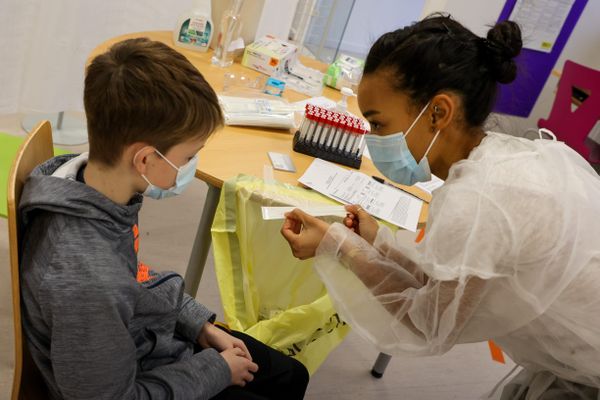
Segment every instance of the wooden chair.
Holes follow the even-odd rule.
[[[13,383],[11,400],[23,399],[28,400],[49,398],[46,385],[40,373],[30,355],[22,332],[19,269],[20,228],[18,210],[18,206],[25,181],[33,169],[41,163],[53,157],[52,135],[51,124],[47,121],[41,121],[30,133],[19,149],[13,162],[8,180],[7,204],[8,208],[9,246],[12,289],[14,333],[14,350],[15,362]]]

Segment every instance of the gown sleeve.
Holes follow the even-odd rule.
[[[544,200],[544,193],[512,191],[504,187],[486,184],[475,185],[466,182],[447,185],[438,190],[431,204],[425,239],[415,248],[404,247],[387,227],[381,227],[372,245],[341,224],[332,224],[316,252],[315,267],[326,286],[340,315],[362,336],[376,345],[379,350],[389,354],[420,355],[442,354],[457,343],[476,342],[503,335],[526,324],[544,312],[554,298],[539,282],[539,276],[549,273],[548,282],[556,276],[545,269],[540,244],[547,237],[555,237],[561,218],[548,219],[552,204]],[[530,238],[543,231],[539,242]],[[544,242],[549,250],[553,242]],[[517,202],[513,199],[527,199]]]

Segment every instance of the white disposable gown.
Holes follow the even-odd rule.
[[[600,178],[585,160],[561,142],[523,139],[496,133],[489,133],[468,157],[452,166],[444,186],[433,193],[424,241],[412,248],[401,248],[389,228],[381,227],[373,246],[339,223],[332,225],[317,250],[315,268],[325,283],[339,313],[359,334],[371,341],[383,352],[396,355],[423,355],[442,354],[458,343],[476,342],[494,339],[510,357],[530,374],[530,398],[563,398],[565,392],[554,397],[537,396],[558,379],[600,388]]]

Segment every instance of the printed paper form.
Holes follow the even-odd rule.
[[[334,164],[316,158],[299,181],[309,187],[337,201],[347,204],[358,204],[371,214],[376,217],[413,232],[416,230],[423,203],[422,201],[400,190],[378,182],[363,173],[346,170]]]
[[[517,0],[509,19],[518,23],[522,29],[523,43],[523,47],[548,53],[551,51],[573,5],[576,0]]]

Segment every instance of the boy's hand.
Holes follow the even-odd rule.
[[[197,340],[198,344],[204,348],[213,348],[221,352],[236,348],[241,350],[241,355],[251,361],[253,360],[244,342],[241,340],[232,336],[226,332],[209,322],[205,323],[200,332]]]
[[[290,245],[293,255],[302,260],[313,257],[322,239],[329,228],[329,224],[319,219],[309,215],[298,209],[296,209],[291,212],[285,214],[286,219],[281,229],[281,233]]]
[[[253,373],[258,372],[258,365],[246,358],[244,352],[239,348],[236,347],[225,350],[220,353],[228,365],[231,371],[231,384],[243,387],[254,379]]]
[[[355,232],[372,245],[376,237],[380,226],[374,218],[358,205],[347,205],[345,207],[348,214],[344,221],[344,225]]]

